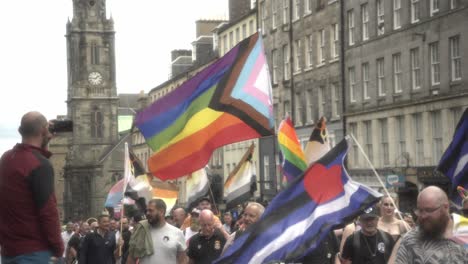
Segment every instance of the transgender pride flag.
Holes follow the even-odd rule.
[[[256,33],[238,44],[224,56],[210,65],[176,89],[137,114],[136,124],[140,131],[144,135],[146,142],[154,152],[153,156],[148,159],[148,166],[151,173],[162,180],[173,179],[187,175],[204,167],[207,163],[216,148],[232,143],[260,137],[273,135],[274,123],[272,104],[270,79],[261,37]]]

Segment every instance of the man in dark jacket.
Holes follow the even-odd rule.
[[[22,137],[22,143],[17,145],[12,149],[4,153],[0,161],[0,245],[2,252],[2,263],[21,263],[26,260],[33,261],[30,263],[49,263],[51,256],[62,257],[64,247],[61,236],[59,219],[56,199],[54,191],[54,175],[53,168],[48,159],[52,154],[47,150],[47,145],[52,136],[48,129],[49,124],[44,116],[38,112],[29,112],[22,117],[21,124],[19,131]]]

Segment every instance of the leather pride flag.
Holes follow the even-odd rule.
[[[259,221],[248,228],[243,235],[236,239],[234,243],[216,263],[268,263],[276,261],[294,262],[313,250],[334,227],[352,219],[377,202],[382,195],[368,187],[351,180],[343,167],[343,161],[348,149],[347,141],[343,140],[295,180],[283,191],[274,198]]]

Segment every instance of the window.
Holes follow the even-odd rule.
[[[293,48],[294,56],[294,72],[297,73],[301,71],[301,65],[300,60],[302,56],[301,55],[301,42],[299,38],[298,40],[294,41],[294,50]]]
[[[352,147],[352,157],[353,163],[355,167],[358,167],[359,163],[359,150],[357,145],[353,140]],[[350,128],[350,131],[353,136],[357,137],[358,133],[357,128],[357,124],[355,123],[351,123],[349,124]]]
[[[282,19],[283,17],[283,24],[288,24],[289,22],[289,0],[282,0],[283,12]]]
[[[91,50],[91,64],[96,65],[100,64],[99,55],[99,46],[96,45],[98,44],[93,43],[90,48]]]
[[[240,34],[240,29],[238,26],[236,29],[236,38],[235,42],[236,44],[241,41]]]
[[[263,159],[264,181],[264,186],[266,190],[272,189],[270,188],[272,187],[271,185],[272,181],[271,183],[270,171],[270,167],[269,163],[270,159],[269,155],[265,155],[264,154]]]
[[[411,15],[411,23],[415,23],[419,21],[420,13],[420,5],[419,0],[411,0],[411,7],[410,5],[411,11],[410,9]]]
[[[355,71],[354,67],[351,67],[348,69],[349,83],[350,101],[351,103],[356,102],[355,98],[355,88],[356,84],[355,75]]]
[[[318,109],[318,118],[319,118],[325,115],[325,103],[326,105],[325,96],[325,87],[321,86],[318,90],[318,103],[317,101]]]
[[[461,79],[461,58],[460,53],[459,36],[454,36],[449,39],[450,47],[450,53],[451,65],[450,63],[451,79],[452,81],[456,81]]]
[[[380,155],[382,159],[381,162],[382,165],[389,165],[390,163],[389,153],[388,136],[388,120],[386,119],[380,119],[379,121],[380,125],[381,143],[381,148],[382,154]]]
[[[424,143],[423,139],[424,131],[422,124],[422,114],[420,113],[416,113],[418,114],[413,114],[413,118],[414,134],[415,137],[414,142],[416,142],[415,146],[416,164],[417,165],[424,165]]]
[[[338,24],[332,24],[331,27],[331,48],[332,58],[337,58],[339,55],[339,31]]]
[[[411,72],[411,81],[412,89],[415,90],[421,88],[421,72],[419,60],[419,48],[415,48],[410,50],[410,54]]]
[[[340,100],[339,102],[340,97],[340,93],[339,88],[340,88],[336,83],[332,83],[331,86],[331,93],[332,93],[331,97],[332,113],[332,117],[339,117],[338,108],[339,110],[339,106]]]
[[[234,35],[232,30],[230,33],[229,31],[229,43],[230,41],[229,46],[231,50],[234,45]]]
[[[284,111],[284,116],[290,115],[291,113],[291,109],[289,100],[285,100],[283,103]]]
[[[103,119],[102,112],[98,111],[99,110],[95,110],[91,112],[91,137],[94,138],[102,138],[103,136]]]
[[[289,51],[289,46],[287,45],[283,45],[283,79],[285,80],[289,80],[290,76],[289,75],[290,69],[289,62],[290,64]]]
[[[402,91],[402,80],[401,61],[401,55],[399,52],[398,54],[394,54],[392,57],[393,65],[393,80],[394,92],[397,93],[401,93]]]
[[[384,0],[376,0],[377,19],[377,35],[382,35],[385,33],[384,18]]]
[[[227,175],[229,175],[231,171],[231,165],[229,164],[226,165]]]
[[[278,11],[278,7],[276,3],[277,2],[276,0],[272,0],[271,2],[272,14],[272,29],[276,29],[278,25],[278,15],[279,17]]]
[[[401,26],[401,0],[393,0],[393,28],[395,29],[399,29]]]
[[[362,77],[363,95],[363,100],[370,99],[368,92],[369,88],[369,63],[363,63],[362,66]]]
[[[372,122],[370,121],[365,121],[364,124],[364,129],[365,147],[365,151],[370,161],[373,162],[372,136]]]
[[[463,110],[462,112],[462,107],[455,107],[450,109],[452,120],[452,126],[453,130],[450,130],[454,132],[462,116]]]
[[[313,97],[312,90],[307,90],[306,93],[306,102],[307,106],[306,113],[306,124],[314,123],[313,122],[313,117],[314,119],[313,112]]]
[[[307,36],[306,35],[305,44],[305,60],[306,68],[311,68],[313,65],[313,39],[312,34]]]
[[[430,59],[431,69],[430,67],[431,83],[432,85],[436,85],[440,84],[440,67],[438,42],[434,42],[429,45]]]
[[[431,114],[432,134],[433,140],[432,144],[433,148],[433,159],[434,165],[438,163],[441,157],[443,152],[442,143],[442,126],[441,111],[432,111]]]
[[[253,34],[253,33],[257,31],[255,30],[254,29],[254,22],[255,21],[251,20],[249,22],[249,33],[250,31],[249,35]]]
[[[403,156],[401,155],[406,152],[406,144],[405,125],[405,117],[403,116],[399,116],[397,117],[396,118],[396,127],[397,145],[397,154],[396,152],[397,157]],[[403,165],[407,163],[399,163]],[[401,161],[405,162],[405,159]]]
[[[227,53],[228,49],[229,51],[227,40],[227,35],[224,35],[223,38],[223,54]]]
[[[376,60],[377,68],[377,85],[379,96],[385,96],[386,92],[385,87],[385,75],[384,62],[384,58],[380,58]]]
[[[325,30],[322,29],[318,31],[318,63],[321,64],[325,62]]]
[[[313,95],[312,90],[307,90],[306,95],[307,108],[306,112],[307,118],[306,123],[313,123],[313,117],[314,119],[313,110]]]
[[[261,18],[261,26],[262,34],[266,34],[266,26],[267,12],[265,4],[265,1],[262,1],[261,3],[260,1]]]
[[[277,84],[278,82],[278,52],[275,48],[273,51],[272,49],[272,64],[273,68],[272,75],[272,80],[273,84]]]
[[[294,21],[299,20],[300,16],[300,0],[294,0],[294,6],[293,19]]]
[[[355,33],[354,16],[354,12],[353,10],[349,10],[347,14],[348,22],[348,39],[349,45],[354,45],[355,41],[354,35]]]
[[[362,40],[364,41],[369,39],[369,20],[368,7],[367,9],[368,5],[367,3],[362,5],[361,6],[361,10],[362,28]]]
[[[430,15],[432,16],[439,11],[439,0],[430,0]]]
[[[300,93],[296,93],[295,96],[295,111],[294,122],[296,126],[301,125],[302,125],[302,110],[303,112],[302,105],[301,97]]]
[[[450,8],[453,9],[457,8],[459,5],[459,0],[451,0],[450,4]]]
[[[305,11],[304,12],[305,14],[304,15],[310,14],[312,11],[312,0],[304,0],[304,6],[305,4],[304,9]]]

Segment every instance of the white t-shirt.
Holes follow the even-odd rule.
[[[140,259],[140,264],[153,264],[157,263],[166,264],[177,263],[177,257],[178,253],[186,250],[186,246],[184,237],[183,232],[179,229],[171,225],[166,223],[163,227],[159,228],[151,228],[151,235],[153,243],[154,249],[154,254]]]
[[[194,235],[198,233],[198,231],[191,231],[193,230],[189,227],[188,226],[185,230],[185,240],[188,245],[188,243],[189,239]]]
[[[66,250],[68,246],[68,243],[70,239],[74,233],[75,232],[71,232],[70,235],[67,231],[63,231],[61,234],[62,239],[64,244],[64,250],[65,248],[63,255],[63,257],[66,257]]]

